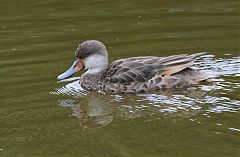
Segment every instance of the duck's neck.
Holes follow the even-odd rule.
[[[88,71],[86,72],[81,76],[80,83],[83,88],[95,90],[99,90],[100,87],[99,86],[101,83],[101,78],[106,68],[96,68],[98,69],[94,68],[96,69],[88,69]]]

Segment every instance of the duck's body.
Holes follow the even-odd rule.
[[[180,88],[187,87],[198,84],[200,82],[205,80],[209,77],[200,71],[189,68],[190,64],[192,63],[194,58],[201,54],[194,54],[192,55],[180,55],[165,57],[156,57],[152,56],[140,57],[134,57],[115,61],[111,64],[105,69],[96,74],[84,74],[80,80],[80,84],[85,88],[89,90],[101,90],[114,92],[133,93],[142,93],[150,91],[155,91],[159,90],[163,88]]]
[[[113,92],[118,93],[142,93],[150,91],[155,91],[159,90],[163,88],[179,88],[188,87],[196,84],[209,78],[207,75],[197,70],[190,68],[195,58],[203,54],[204,53],[200,53],[189,55],[185,54],[179,55],[175,55],[167,57],[157,57],[153,56],[135,57],[124,59],[118,60],[108,65],[107,52],[105,47],[102,43],[98,41],[90,40],[91,41],[86,41],[80,45],[76,52],[76,55],[79,61],[75,63],[75,68],[80,63],[79,69],[82,69],[82,67],[86,67],[89,70],[81,76],[80,82],[81,86],[87,90],[100,90]],[[60,74],[59,79],[65,78],[65,76],[70,74],[62,74],[62,77]]]

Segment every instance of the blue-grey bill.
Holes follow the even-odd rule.
[[[77,59],[68,70],[58,76],[57,79],[60,80],[70,77],[72,75],[83,68],[83,66],[80,61],[81,60]]]

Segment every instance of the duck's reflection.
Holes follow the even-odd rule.
[[[114,117],[126,120],[135,118],[140,117],[147,117],[151,119],[151,115],[158,114],[166,115],[174,117],[188,118],[195,114],[202,109],[199,105],[199,101],[203,101],[206,94],[206,92],[202,91],[198,91],[191,89],[191,92],[189,92],[189,96],[186,96],[187,92],[185,93],[179,94],[180,91],[168,90],[163,90],[160,92],[154,94],[128,95],[113,95],[94,92],[82,97],[71,99],[63,99],[59,100],[59,105],[65,107],[72,107],[72,116],[78,118],[80,126],[85,129],[90,128],[94,128],[103,127],[109,125],[113,121]]]
[[[82,128],[93,128],[102,127],[107,125],[111,123],[113,119],[113,114],[112,116],[113,110],[113,106],[111,102],[107,99],[107,96],[100,93],[89,93],[88,96],[85,96],[78,99],[72,99],[68,100],[64,99],[63,100],[59,100],[59,105],[64,107],[71,106],[72,108],[72,116],[73,116],[79,119],[79,123]]]

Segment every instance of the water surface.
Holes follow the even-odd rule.
[[[239,156],[240,142],[240,125],[239,121],[240,97],[240,74],[239,1],[233,0],[191,1],[187,0],[181,1],[172,0],[168,1],[141,0],[135,1],[126,0],[116,1],[104,0],[80,1],[76,0],[62,1],[51,0],[45,1],[21,0],[23,1],[11,0],[9,1],[1,1],[0,12],[0,117],[0,156],[38,157],[43,156],[92,156],[108,157],[119,156],[123,157],[170,156]],[[197,60],[193,67],[216,77],[212,79],[213,83],[182,90],[164,90],[159,92],[133,95],[115,94],[110,94],[99,92],[82,92],[77,80],[80,74],[74,75],[72,79],[59,82],[55,78],[72,63],[74,52],[79,43],[88,39],[97,39],[105,43],[109,51],[110,61],[127,57],[145,55],[167,56],[174,54],[200,52],[204,51],[208,53]]]

